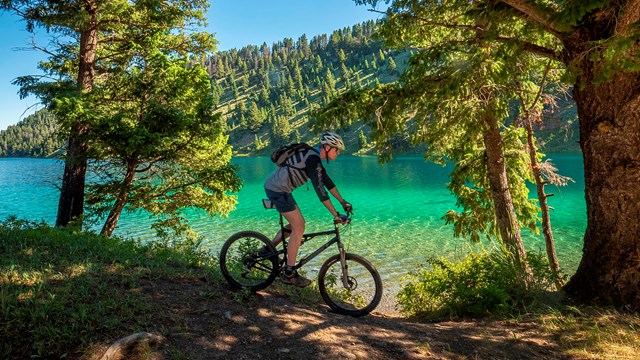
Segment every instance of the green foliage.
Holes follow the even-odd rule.
[[[531,271],[528,289],[523,286],[517,269],[504,251],[499,250],[487,251],[469,252],[460,261],[451,261],[444,258],[431,258],[427,260],[427,266],[405,277],[406,282],[397,297],[400,310],[404,315],[434,319],[442,319],[454,317],[494,315],[500,316],[519,314],[539,302],[544,293],[554,288],[554,276],[550,271],[544,253],[529,253],[527,259]]]
[[[119,72],[99,84],[88,98],[92,115],[87,140],[90,147],[90,155],[95,161],[91,168],[99,180],[89,184],[87,200],[92,216],[100,217],[109,213],[102,233],[110,235],[121,210],[132,211],[145,210],[157,219],[154,227],[159,229],[169,227],[179,234],[187,229],[182,212],[188,208],[200,208],[211,214],[228,214],[235,206],[235,197],[227,195],[228,191],[238,191],[242,182],[235,174],[235,167],[229,164],[231,153],[219,114],[215,113],[208,77],[204,69],[196,65],[188,66],[186,58],[167,55],[158,49],[145,49]],[[79,107],[63,111],[68,114],[77,114]],[[106,98],[118,99],[117,103],[101,101]]]
[[[373,34],[378,24],[372,20],[343,29],[334,38],[339,42],[329,49],[325,34],[315,36],[309,41],[303,34],[293,47],[286,49],[284,41],[275,43],[271,49],[265,44],[258,46],[249,45],[240,49],[218,52],[203,61],[211,78],[211,87],[215,106],[228,121],[231,142],[235,151],[245,153],[254,151],[254,145],[238,141],[253,132],[263,137],[271,131],[269,125],[256,130],[259,120],[253,127],[250,112],[251,103],[256,102],[260,110],[278,104],[281,94],[286,94],[291,101],[287,107],[275,107],[270,116],[282,115],[287,117],[292,127],[300,133],[302,139],[314,138],[308,126],[312,107],[327,101],[335,94],[345,92],[350,84],[351,89],[360,89],[368,84],[375,83],[387,84],[398,79],[399,72],[405,69],[409,54],[417,51],[404,48],[397,50],[385,48],[381,41],[373,39]],[[348,80],[336,82],[333,94],[329,86],[322,81],[327,73],[327,68],[333,64],[333,74],[339,73],[343,78],[348,72]],[[388,62],[383,66],[377,66],[377,72],[370,68],[371,59],[378,59],[382,48]],[[283,74],[292,77],[294,93],[290,93],[289,86],[277,85],[275,79],[279,79]],[[249,88],[235,86],[237,92],[233,94],[232,84],[242,77],[249,79]],[[285,50],[290,53],[285,64],[279,60],[274,63],[273,52],[277,54]],[[551,143],[566,148],[570,141],[563,142],[564,137]],[[348,149],[358,149],[357,137],[353,137],[353,143],[348,145]],[[239,67],[238,58],[247,66],[246,71]],[[339,63],[339,58],[340,50],[345,55],[343,63]],[[378,148],[387,148],[395,145],[387,143]],[[397,69],[393,72],[391,60],[396,64]],[[569,148],[580,151],[575,147]]]
[[[409,138],[414,146],[426,145],[425,158],[437,163],[452,162],[454,166],[449,186],[461,210],[451,210],[443,217],[454,226],[454,234],[478,241],[484,236],[494,236],[508,232],[495,229],[499,221],[494,207],[488,172],[487,150],[499,148],[504,158],[510,194],[520,226],[537,231],[538,211],[536,202],[529,199],[526,183],[532,180],[524,144],[524,132],[514,126],[519,115],[510,110],[519,100],[516,89],[523,89],[518,93],[528,101],[537,94],[531,81],[540,81],[542,65],[547,62],[523,52],[523,44],[516,39],[555,49],[553,38],[485,3],[454,1],[414,2],[394,1],[378,31],[387,46],[403,50],[409,45],[418,50],[409,60],[409,66],[397,82],[346,92],[314,114],[317,120],[311,127],[318,129],[335,126],[346,128],[359,120],[371,126],[371,138],[381,162],[392,160],[395,150],[394,141],[399,138]],[[372,55],[372,64],[385,58],[385,53],[381,51]],[[500,128],[500,140],[489,136],[489,130]],[[495,41],[496,34],[515,41]],[[506,18],[509,26],[502,24]]]
[[[359,145],[360,149],[367,147],[368,143],[366,136],[364,133],[365,132],[361,129],[359,132],[358,137]]]
[[[283,116],[277,116],[272,122],[270,131],[271,147],[273,149],[290,142],[290,136],[292,131],[291,126],[287,117]]]
[[[443,217],[448,224],[454,224],[454,235],[468,238],[474,242],[481,241],[483,233],[498,239],[498,230],[495,226],[495,214],[493,201],[491,197],[483,145],[478,144],[474,147],[467,146],[469,152],[458,158],[453,171],[450,175],[451,181],[448,186],[452,194],[456,195],[457,206],[462,207],[462,211],[449,210]],[[508,182],[517,217],[522,227],[527,227],[534,232],[538,231],[537,224],[540,220],[538,212],[537,200],[529,199],[529,190],[526,182],[533,183],[533,176],[530,170],[528,154],[523,151],[524,129],[511,126],[506,128],[502,131]]]
[[[10,219],[0,223],[0,312],[2,316],[0,323],[0,358],[7,359],[78,357],[83,348],[97,341],[108,341],[151,326],[156,316],[164,312],[148,300],[140,290],[141,282],[153,275],[157,279],[175,279],[193,275],[197,268],[205,268],[209,273],[217,272],[216,259],[211,253],[198,248],[194,242],[182,242],[178,244],[158,243],[143,244],[137,241],[99,236],[89,233],[50,227],[44,224]]]

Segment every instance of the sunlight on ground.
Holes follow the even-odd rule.
[[[6,283],[9,284],[25,286],[35,286],[44,282],[44,274],[40,271],[24,271],[14,270],[8,269],[0,273],[0,284]]]
[[[580,310],[576,309],[577,314],[560,316],[552,315],[542,319],[544,330],[558,337],[558,343],[568,354],[579,358],[600,359],[604,358],[637,359],[640,352],[640,315],[634,314],[621,313],[615,310],[607,310],[586,308]]]

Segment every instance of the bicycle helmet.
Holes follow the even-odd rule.
[[[340,150],[345,150],[345,146],[343,141],[341,137],[337,134],[333,132],[326,132],[322,134],[320,139],[320,143],[324,145],[328,145],[332,147],[337,148]]]

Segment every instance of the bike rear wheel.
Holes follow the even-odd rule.
[[[346,253],[345,256],[348,275],[348,286],[345,287],[342,278],[342,270],[339,254],[332,256],[322,265],[318,277],[319,290],[325,302],[329,305],[331,309],[337,313],[358,317],[366,315],[376,308],[381,299],[383,290],[380,275],[371,263],[361,256],[354,254]]]
[[[236,289],[248,289],[252,291],[258,291],[264,289],[272,283],[279,273],[279,263],[275,248],[269,239],[265,236],[257,232],[249,231],[244,231],[232,235],[225,243],[220,252],[220,266],[222,274],[231,286]]]

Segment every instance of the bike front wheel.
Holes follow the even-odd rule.
[[[225,243],[220,252],[220,266],[222,274],[231,286],[236,289],[248,289],[252,291],[258,291],[263,289],[270,285],[278,275],[279,269],[278,257],[275,248],[269,239],[265,236],[257,232],[249,231],[244,231],[232,235]]]
[[[371,263],[361,256],[354,254],[346,253],[345,258],[347,275],[346,284],[343,280],[343,272],[339,254],[330,257],[322,266],[319,272],[318,278],[319,290],[325,302],[329,305],[331,309],[337,313],[353,316],[363,316],[368,314],[377,307],[382,297],[383,290],[380,275]]]

